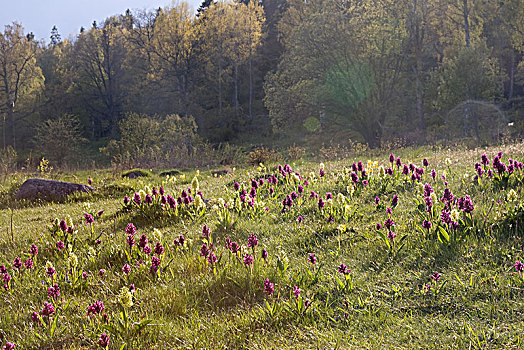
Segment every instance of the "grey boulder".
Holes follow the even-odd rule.
[[[25,181],[21,186],[15,196],[16,199],[20,199],[35,200],[39,199],[48,200],[61,200],[74,193],[78,193],[82,192],[87,193],[95,190],[95,188],[90,186],[76,183],[53,180],[34,178]]]

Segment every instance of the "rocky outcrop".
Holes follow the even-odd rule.
[[[21,186],[15,196],[16,199],[37,200],[37,199],[50,200],[61,200],[74,193],[84,192],[85,193],[90,192],[95,190],[95,188],[87,185],[46,179],[33,178],[25,181]]]

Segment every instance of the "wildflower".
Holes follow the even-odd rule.
[[[256,247],[258,243],[258,239],[256,235],[254,234],[250,234],[248,238],[247,245],[247,246],[251,248],[255,248]]]
[[[516,201],[518,197],[516,191],[513,189],[512,189],[508,192],[507,196],[507,200],[510,202]]]
[[[426,220],[424,220],[422,226],[424,228],[429,230],[430,228],[431,230],[432,224],[430,221]]]
[[[471,213],[474,209],[474,206],[472,201],[469,195],[465,195],[465,196],[458,199],[458,201],[459,209],[467,213]]]
[[[391,230],[389,230],[387,237],[389,238],[387,239],[394,240],[395,237],[396,239],[397,235]]]
[[[84,216],[86,224],[90,224],[94,223],[94,219],[92,215],[88,213],[85,213]]]
[[[129,274],[131,270],[131,266],[130,265],[126,263],[126,264],[123,265],[122,272],[127,275],[128,274]]]
[[[154,267],[154,271],[156,271],[160,265],[161,263],[160,259],[154,256],[151,258],[151,262],[153,269]]]
[[[154,251],[156,255],[160,255],[164,253],[165,250],[163,246],[160,242],[157,242],[155,246]]]
[[[269,294],[267,295],[272,295],[274,291],[274,284],[270,282],[270,280],[266,278],[264,284],[264,293]]]
[[[98,245],[99,245],[103,242],[102,241],[101,239],[97,239],[96,241],[95,239],[95,243]]]
[[[12,277],[8,274],[10,273],[5,272],[3,275],[3,282],[6,284],[8,284]]]
[[[76,254],[72,252],[71,252],[68,257],[67,261],[69,266],[72,267],[76,267],[78,263],[78,258]]]
[[[376,229],[379,230],[381,230],[382,229],[382,225],[379,223],[376,224]]]
[[[431,193],[435,192],[433,190],[433,189],[430,184],[426,183],[424,186],[424,196],[427,197],[431,195]]]
[[[441,276],[439,273],[436,272],[431,275],[431,279],[435,280],[434,281],[438,282]]]
[[[309,262],[313,265],[315,265],[317,260],[317,259],[313,253],[310,253],[308,259]]]
[[[402,165],[401,159],[399,156],[396,160],[396,164],[397,168],[400,168]]]
[[[105,307],[102,301],[96,301],[91,305],[89,306],[87,311],[87,315],[91,317],[97,314],[103,313],[101,312],[104,311]]]
[[[185,237],[181,234],[179,237],[178,242],[180,246],[184,246],[185,241]]]
[[[58,250],[60,251],[65,248],[65,245],[63,241],[58,241],[56,244]]]
[[[482,164],[486,166],[488,165],[490,161],[489,160],[486,154],[482,154],[481,156]]]
[[[207,260],[210,265],[211,265],[215,264],[217,260],[217,259],[216,255],[212,252],[208,255]]]
[[[32,321],[36,323],[40,321],[39,314],[39,313],[35,311],[35,312],[32,313],[31,317]]]
[[[109,343],[109,337],[105,332],[103,333],[102,333],[98,341],[98,343],[101,347],[106,348],[108,347]]]
[[[142,234],[139,241],[139,244],[138,244],[140,248],[144,248],[147,244],[148,243],[148,239],[146,235],[144,234]]]
[[[47,295],[48,293],[49,298],[56,299],[60,296],[60,289],[58,285],[58,284],[55,283],[54,285],[48,288]]]
[[[380,202],[380,198],[377,196],[376,196],[374,201],[377,206]]]
[[[52,265],[51,266],[47,266],[46,269],[46,275],[50,278],[51,278],[55,275],[56,271]]]
[[[6,269],[5,265],[0,265],[0,273],[4,274],[7,273],[7,267]]]
[[[128,235],[127,240],[127,242],[130,248],[131,248],[135,245],[135,241],[133,235]]]
[[[453,208],[450,214],[450,217],[452,221],[458,221],[459,217],[459,213],[457,209]]]
[[[152,251],[150,246],[148,245],[146,245],[143,249],[144,254],[149,255],[151,252]]]
[[[452,162],[450,158],[446,158],[445,161],[445,163],[448,167],[451,166]]]
[[[209,255],[209,250],[206,244],[203,244],[200,250],[200,255],[204,257],[207,257],[208,253]]]
[[[318,202],[318,208],[320,209],[324,208],[325,204],[322,198],[320,198]]]
[[[387,229],[391,229],[391,227],[395,225],[394,221],[390,218],[389,218],[385,221],[384,225]]]
[[[118,299],[121,305],[125,308],[129,308],[133,306],[133,296],[129,289],[125,287],[122,287],[122,288],[119,295],[118,294]]]
[[[18,270],[22,267],[22,262],[20,257],[16,257],[13,262],[13,267]]]
[[[202,229],[202,235],[204,238],[208,238],[210,234],[211,231],[210,230],[208,226],[206,225],[204,225]]]
[[[29,258],[25,261],[24,265],[26,269],[31,269],[34,265],[33,260],[30,258]]]
[[[302,185],[298,185],[297,188],[298,193],[301,194],[304,192],[304,189]]]
[[[338,272],[344,275],[348,275],[351,271],[346,265],[341,263],[338,268]]]
[[[3,350],[14,350],[15,348],[15,344],[10,342],[8,342],[3,346]]]
[[[359,179],[357,174],[354,172],[351,173],[351,178],[354,183],[358,183]]]
[[[320,177],[324,177],[325,176],[325,172],[324,169],[321,168],[319,171],[319,173]]]
[[[34,244],[32,244],[30,248],[30,253],[32,256],[36,256],[38,253],[38,247]]]
[[[304,218],[301,216],[300,215],[297,219],[297,223],[299,223],[299,224],[303,222]]]
[[[518,272],[523,272],[524,270],[524,263],[523,263],[520,261],[516,261],[514,264],[515,270]]]
[[[266,249],[264,248],[261,253],[261,258],[265,260],[267,259],[268,255],[268,253]]]
[[[395,160],[395,158],[393,154],[391,153],[390,152],[389,159],[390,163],[391,163],[393,164]]]
[[[293,293],[296,299],[298,299],[301,293],[301,291],[299,287],[295,285],[294,285],[293,289]]]
[[[136,289],[134,285],[135,284],[131,284],[130,286],[129,284],[129,288],[130,292],[134,293],[136,290]]]
[[[64,232],[68,231],[67,230],[67,222],[66,224],[65,220],[61,220],[59,224],[59,228]]]
[[[99,276],[101,276],[101,277],[105,275],[106,271],[105,269],[100,269],[99,272]]]
[[[87,279],[88,275],[86,272],[83,272],[82,274],[82,278],[85,279]]]
[[[240,251],[240,247],[238,243],[236,242],[232,242],[231,245],[230,249],[233,254],[235,254]]]
[[[41,314],[45,316],[49,316],[53,314],[55,311],[54,307],[52,303],[44,302],[44,306],[41,312]]]
[[[408,175],[409,173],[409,169],[407,165],[405,164],[404,163],[403,169],[403,173],[404,175]]]
[[[126,233],[131,236],[135,235],[136,231],[136,228],[133,223],[128,223],[125,230]]]
[[[429,165],[429,163],[426,157],[425,159],[424,157],[423,161],[423,165],[424,167],[428,167]]]
[[[250,266],[254,261],[254,260],[253,256],[249,254],[245,254],[245,257],[244,255],[243,261],[246,266]]]
[[[391,215],[392,213],[392,209],[389,207],[387,207],[386,211],[388,215]]]

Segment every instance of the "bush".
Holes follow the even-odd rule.
[[[249,153],[248,160],[250,164],[254,164],[267,163],[273,161],[277,161],[280,157],[280,155],[275,150],[267,148],[268,147],[259,147],[261,148],[256,148],[251,152]]]
[[[80,159],[80,147],[86,140],[82,135],[80,123],[77,117],[69,114],[65,114],[54,120],[47,120],[37,126],[36,135],[34,141],[35,148],[44,156],[55,163],[60,166],[67,164],[76,159]]]
[[[141,177],[147,177],[151,175],[149,171],[143,169],[137,168],[136,168],[126,171],[125,170],[122,174],[122,177],[134,178]]]
[[[293,146],[288,147],[287,151],[289,160],[291,162],[303,158],[305,154],[305,149],[304,147],[296,146],[294,143]]]

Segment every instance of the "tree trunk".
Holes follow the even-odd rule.
[[[511,61],[510,74],[509,79],[510,77],[509,86],[508,99],[510,99],[513,97],[514,89],[514,83],[515,69],[514,64],[515,66],[515,55],[513,51],[511,54]]]
[[[239,64],[235,63],[235,71],[234,90],[234,95],[235,115],[238,116],[239,103],[238,100],[238,65]]]
[[[249,61],[249,117],[251,121],[253,117],[252,112],[253,91],[253,80],[252,63],[252,59],[250,54]]]
[[[421,64],[419,59],[417,56],[417,67],[415,67],[415,79],[416,101],[416,111],[420,129],[423,133],[425,130],[425,125],[423,109],[423,94],[421,81],[420,76],[420,66]]]
[[[10,119],[12,128],[12,144],[14,149],[16,149],[16,140],[15,131],[16,129],[14,111],[14,103],[12,102],[11,101],[8,105],[8,119]]]
[[[464,21],[465,39],[466,47],[470,47],[471,43],[470,42],[470,32],[469,17],[468,0],[463,0],[463,13]]]

